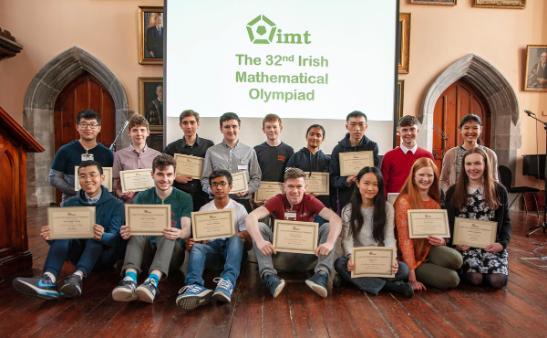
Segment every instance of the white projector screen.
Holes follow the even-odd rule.
[[[322,122],[327,128],[331,119],[343,120],[350,111],[359,110],[367,114],[370,128],[377,121],[380,139],[371,138],[379,143],[381,149],[391,149],[393,132],[394,102],[396,83],[396,39],[398,8],[398,0],[342,0],[338,1],[316,0],[247,0],[231,1],[209,0],[166,0],[166,25],[167,33],[165,69],[166,103],[166,142],[180,137],[177,118],[182,110],[191,109],[198,111],[205,121],[215,122],[213,127],[205,127],[215,135],[203,135],[218,141],[218,116],[227,111],[236,112],[240,117],[260,120],[266,113],[275,113],[285,119],[299,119],[303,126]],[[341,120],[331,137],[338,140],[345,134],[344,124]],[[297,144],[284,140],[298,149],[304,137],[305,130],[296,134]],[[252,145],[261,143],[265,137],[259,132],[257,142],[245,140],[242,132],[242,142]]]

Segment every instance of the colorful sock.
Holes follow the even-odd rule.
[[[56,277],[53,273],[49,272],[44,272],[43,275],[44,276],[50,277],[49,278],[54,284],[56,281]]]
[[[82,280],[84,277],[84,273],[80,270],[76,270],[73,274],[79,276]]]
[[[157,285],[159,284],[160,276],[158,274],[154,273],[150,273],[150,274],[147,279],[151,280],[152,282],[153,280],[154,285],[158,286]]]
[[[127,269],[125,273],[124,279],[129,279],[135,282],[137,282],[137,273],[136,271],[132,269]]]

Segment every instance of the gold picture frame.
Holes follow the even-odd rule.
[[[474,0],[473,7],[492,8],[518,9],[522,9],[525,8],[526,0]]]
[[[524,81],[524,91],[538,91],[543,92],[547,91],[547,45],[527,45],[526,51]]]
[[[138,36],[139,42],[139,64],[163,64],[164,51],[165,33],[163,22],[164,10],[162,6],[139,6],[138,24],[139,30]]]
[[[411,5],[412,4],[429,5],[439,5],[450,6],[454,6],[457,4],[457,0],[410,0]]]
[[[399,32],[399,41],[398,70],[398,74],[409,74],[409,65],[410,31],[410,27],[411,13],[400,13],[399,18],[398,28]]]
[[[398,121],[404,114],[403,106],[404,104],[404,80],[399,79],[397,83],[397,117],[396,121]]]

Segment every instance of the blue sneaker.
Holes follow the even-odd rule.
[[[218,301],[225,303],[229,303],[231,302],[231,298],[234,288],[234,286],[231,281],[221,278],[217,278],[219,279],[214,279],[217,281],[217,285],[213,294],[213,298],[217,300]]]
[[[213,291],[202,286],[197,284],[192,284],[182,287],[179,291],[176,300],[176,305],[186,310],[191,310],[210,302],[210,296]]]
[[[327,273],[323,273],[317,272],[310,278],[305,281],[306,285],[309,287],[316,293],[323,298],[325,298],[328,296],[328,292],[327,288],[328,284],[328,275]]]
[[[158,286],[157,286],[155,281],[151,278],[147,278],[143,283],[136,288],[135,292],[137,296],[138,300],[148,303],[153,303],[157,294],[159,294]]]
[[[268,274],[263,277],[263,282],[265,285],[269,290],[273,297],[274,298],[276,298],[283,290],[286,285],[285,281],[284,279],[280,279],[277,275],[273,274]]]
[[[60,294],[57,289],[56,284],[46,275],[41,276],[43,277],[37,278],[26,278],[18,277],[13,280],[12,285],[16,291],[17,291],[28,296],[37,297],[42,299],[49,300],[58,299]]]

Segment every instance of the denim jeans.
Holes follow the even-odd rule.
[[[44,266],[44,272],[49,272],[58,276],[65,261],[69,260],[76,265],[76,269],[82,271],[86,276],[96,268],[112,267],[119,255],[119,250],[114,247],[109,247],[105,246],[98,241],[93,239],[67,239],[65,240],[53,240],[49,242],[50,246]]]
[[[237,279],[240,273],[241,265],[244,249],[244,242],[236,235],[229,238],[213,240],[204,244],[200,243],[194,243],[190,252],[187,273],[185,281],[186,285],[196,284],[204,286],[204,281],[202,276],[206,265],[210,265],[216,259],[220,259],[224,261],[224,267],[220,276],[224,279],[229,280],[235,287]]]

